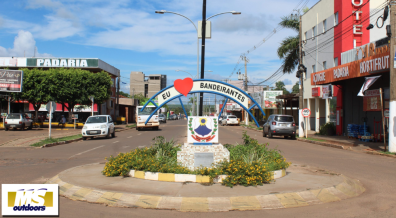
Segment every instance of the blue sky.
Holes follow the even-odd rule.
[[[180,69],[196,75],[197,71],[197,46],[196,31],[192,24],[185,18],[172,14],[155,14],[154,10],[164,10],[176,12],[187,16],[197,25],[198,20],[202,20],[202,0],[120,0],[114,1],[100,0],[2,0],[0,10],[0,56],[33,56],[36,45],[38,56],[70,57],[99,58],[121,70],[122,81],[128,83],[122,87],[123,91],[129,92],[129,77],[130,71],[142,71],[146,74],[167,74],[169,86],[176,79],[190,76],[174,70]],[[290,15],[301,0],[207,0],[207,17],[219,13],[229,11],[241,11],[241,15],[225,14],[212,18],[212,38],[206,40],[206,47],[205,70],[212,70],[206,74],[205,78],[238,80],[236,74],[231,75],[240,55],[259,43],[276,28],[282,16]],[[247,68],[250,81],[255,82],[263,81],[279,68],[281,63],[276,54],[276,50],[281,40],[288,36],[298,34],[290,30],[283,29],[275,34],[269,40],[247,55],[250,60]],[[289,90],[297,80],[294,74],[282,76],[279,80],[284,81]],[[318,0],[310,0],[306,6],[310,7],[315,4]],[[244,70],[242,61],[236,68]]]

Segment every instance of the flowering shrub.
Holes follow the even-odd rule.
[[[152,147],[133,150],[127,153],[121,153],[116,157],[110,156],[102,173],[106,176],[127,176],[131,169],[145,171],[167,173],[185,174],[206,175],[211,177],[212,179],[219,175],[229,175],[223,181],[223,185],[231,187],[235,185],[255,186],[270,182],[271,178],[271,171],[285,169],[291,164],[282,156],[278,150],[272,149],[268,149],[266,144],[259,144],[257,140],[250,137],[244,131],[243,136],[243,144],[232,145],[228,144],[224,145],[230,152],[230,161],[223,161],[210,168],[204,167],[192,171],[185,167],[180,166],[177,162],[177,151],[180,151],[180,146],[175,146],[173,141],[166,142],[163,136],[159,136],[153,139],[154,142]]]

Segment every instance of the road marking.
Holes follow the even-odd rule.
[[[128,136],[130,137],[126,137],[128,138],[132,138],[134,136]]]
[[[120,141],[114,141],[116,142],[112,142],[114,143],[118,143]]]
[[[92,149],[86,150],[88,151],[81,152],[70,157],[69,156],[69,160],[71,158],[85,153],[91,151],[105,146],[106,145],[103,145],[96,147]]]

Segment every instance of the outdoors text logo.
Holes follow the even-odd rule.
[[[58,184],[2,184],[2,215],[58,215]]]

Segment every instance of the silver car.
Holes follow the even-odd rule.
[[[285,139],[286,138],[290,137],[293,139],[297,138],[296,137],[296,127],[293,116],[289,115],[273,114],[274,115],[270,115],[268,119],[263,126],[263,137],[267,136],[269,138],[273,138],[271,137],[275,135],[284,136]]]

